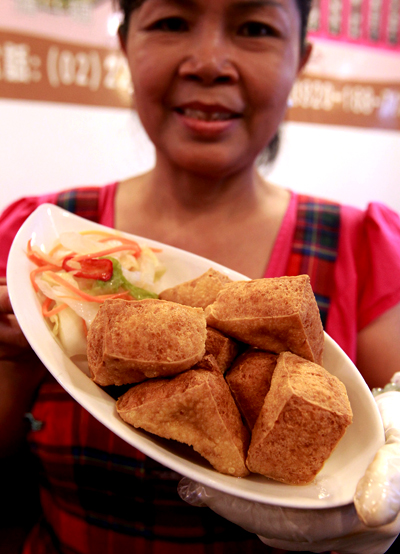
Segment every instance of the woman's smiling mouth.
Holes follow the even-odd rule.
[[[241,118],[241,114],[224,106],[216,104],[204,104],[196,102],[180,105],[174,108],[175,113],[179,115],[183,124],[193,132],[206,136],[210,136],[217,135],[229,129],[231,125]]]
[[[176,111],[181,114],[187,117],[203,121],[226,121],[232,119],[236,119],[240,117],[239,114],[228,111],[205,111],[201,109],[187,108],[177,108]]]

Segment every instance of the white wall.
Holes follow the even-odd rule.
[[[385,203],[400,213],[400,133],[391,131],[369,130],[358,128],[317,125],[301,123],[290,123],[284,128],[281,153],[269,176],[274,182],[295,190],[321,196],[362,207],[371,201],[379,201]]]
[[[13,200],[21,196],[37,194],[84,184],[101,184],[124,178],[130,175],[144,171],[153,164],[153,149],[142,129],[135,114],[126,109],[85,107],[51,103],[0,100],[0,209]]]

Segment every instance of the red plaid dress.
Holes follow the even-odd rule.
[[[24,547],[23,554],[186,554],[240,554],[265,553],[270,551],[258,538],[221,518],[208,509],[192,507],[181,501],[176,491],[180,476],[160,465],[120,439],[101,424],[69,396],[50,375],[40,389],[32,411],[34,418],[44,424],[40,430],[30,432],[28,438],[31,450],[38,462],[43,517],[32,531]],[[329,305],[329,288],[322,282],[333,274],[339,224],[339,210],[338,206],[303,197],[299,201],[297,229],[288,269],[289,274],[310,273],[313,286],[318,293],[321,312],[325,318]],[[81,190],[59,194],[58,205],[94,221],[98,220],[97,189]]]

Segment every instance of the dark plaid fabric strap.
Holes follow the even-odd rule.
[[[99,187],[84,187],[80,188],[72,189],[59,193],[57,197],[56,204],[60,207],[65,209],[72,213],[94,222],[99,222],[100,217],[99,208]]]
[[[311,283],[320,311],[322,322],[325,328],[330,304],[330,298],[334,282],[334,269],[338,251],[340,224],[340,204],[304,195],[299,195],[298,200],[296,228],[287,270],[287,275],[309,274]]]

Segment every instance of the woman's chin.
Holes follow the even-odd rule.
[[[247,158],[216,151],[214,152],[205,152],[200,150],[199,152],[193,153],[186,152],[182,155],[170,158],[177,168],[192,174],[195,176],[207,178],[214,181],[226,178],[237,172],[243,171],[247,166],[252,168],[255,157]]]

